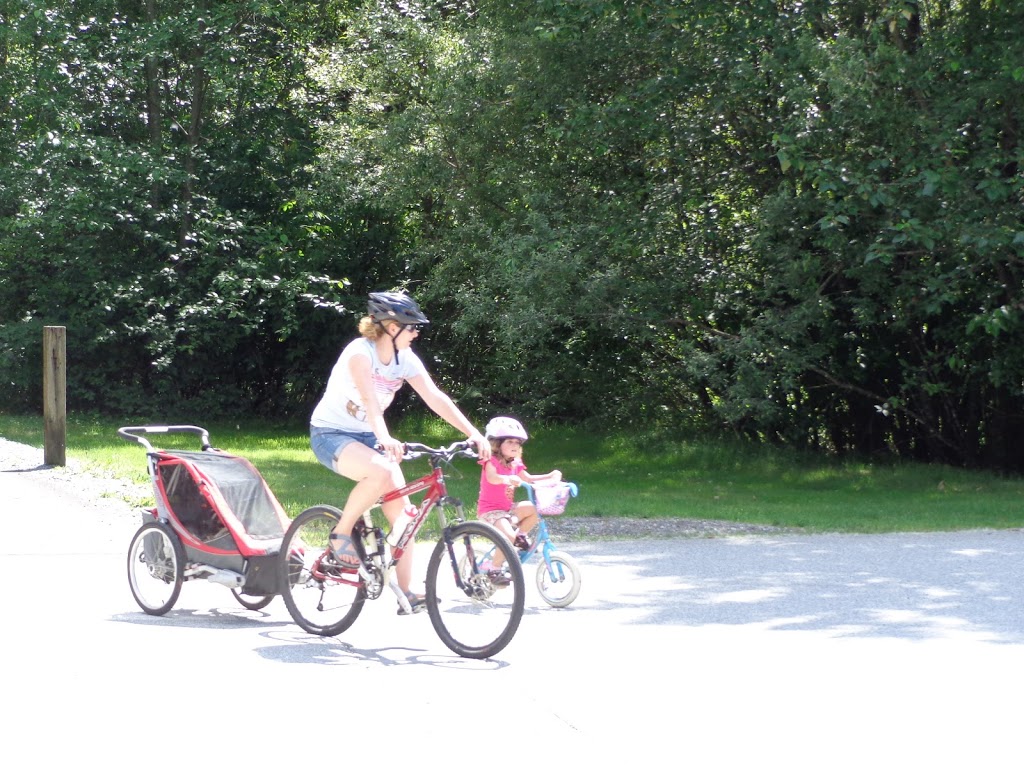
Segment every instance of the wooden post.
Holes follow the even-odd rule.
[[[44,465],[66,466],[66,328],[61,326],[44,326],[43,349],[44,433]]]

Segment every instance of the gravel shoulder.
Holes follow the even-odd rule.
[[[84,468],[77,460],[69,459],[66,466],[61,467],[43,464],[43,449],[10,441],[0,436],[0,472],[17,474],[31,479],[32,484],[73,498],[79,506],[95,512],[106,519],[129,518],[135,521],[141,500],[148,494],[148,490],[123,479]]]
[[[148,496],[149,490],[129,481],[84,468],[79,461],[69,459],[66,467],[44,466],[42,449],[0,438],[0,472],[30,473],[33,481],[70,494],[87,507],[102,510],[105,514],[136,517],[140,498]],[[566,540],[595,539],[675,538],[684,537],[699,538],[782,533],[785,529],[773,527],[712,520],[677,518],[656,518],[581,517],[568,515],[547,518],[552,536]]]
[[[547,518],[552,537],[570,539],[615,538],[677,538],[681,537],[706,538],[743,535],[776,534],[787,531],[778,527],[713,520],[678,518],[662,518],[652,519],[561,516],[557,518]]]

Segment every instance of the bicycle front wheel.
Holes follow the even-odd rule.
[[[466,522],[446,529],[432,554],[428,565],[426,587],[428,613],[436,633],[448,648],[463,657],[479,659],[492,657],[506,647],[516,633],[524,611],[525,589],[521,564],[511,545],[497,529],[481,522]],[[503,574],[484,571],[483,566],[484,555],[493,550],[500,551],[505,560]]]
[[[363,608],[366,592],[365,587],[357,572],[343,568],[330,554],[329,535],[341,517],[340,511],[332,506],[320,505],[305,510],[292,521],[282,542],[279,566],[279,583],[284,601],[291,617],[305,631],[315,635],[334,636],[349,628]],[[357,548],[361,543],[358,536],[353,536]]]
[[[574,559],[568,554],[558,551],[552,551],[549,556],[550,560],[542,558],[536,569],[536,584],[542,598],[550,605],[554,607],[566,607],[574,601],[579,593],[581,585],[581,578],[580,571]]]

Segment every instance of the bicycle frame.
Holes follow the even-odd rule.
[[[415,449],[426,447],[416,444],[406,444],[407,459],[426,455],[432,471],[383,495],[363,516],[364,528],[373,535],[367,542],[371,545],[376,544],[377,551],[373,553],[367,552],[368,559],[377,561],[382,574],[382,581],[391,587],[402,607],[408,609],[408,599],[391,575],[407,549],[412,543],[431,511],[435,508],[439,509],[439,523],[453,567],[457,562],[449,528],[452,523],[464,522],[463,505],[461,501],[448,496],[444,472],[441,465],[446,458],[427,452],[421,453]],[[422,492],[426,493],[417,508],[417,513],[407,524],[397,543],[390,550],[390,558],[386,558],[383,531],[374,527],[372,521],[372,511],[385,503],[407,497]],[[359,567],[364,583],[371,584],[374,580],[368,572],[365,563]],[[456,514],[454,521],[448,521],[442,510],[447,506],[455,507]],[[456,572],[456,581],[460,589],[464,587],[461,576]]]
[[[543,516],[538,515],[538,522],[535,528],[536,532],[534,541],[529,550],[519,552],[520,558],[520,562],[525,565],[532,559],[533,555],[539,551],[550,569],[550,553],[556,549],[554,544],[550,537],[549,531],[545,520]]]
[[[432,472],[408,483],[404,486],[389,492],[382,497],[376,506],[424,491],[427,493],[417,507],[418,512],[407,525],[397,544],[391,548],[392,564],[396,564],[406,549],[413,540],[432,509],[448,497],[443,471],[438,460],[431,457]],[[446,521],[441,520],[442,528]],[[369,513],[363,516],[365,521]]]

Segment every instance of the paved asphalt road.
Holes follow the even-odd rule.
[[[3,638],[0,732],[8,766],[50,765],[70,759],[110,766],[304,765],[396,760],[495,768],[560,759],[575,765],[800,766],[1020,766],[1020,693],[1024,688],[1024,535],[1021,531],[869,536],[772,536],[562,544],[581,563],[584,590],[571,609],[547,609],[531,588],[520,633],[497,659],[475,662],[452,655],[433,634],[427,616],[397,617],[390,597],[369,605],[352,629],[336,639],[315,638],[296,629],[279,599],[261,613],[245,612],[221,586],[187,582],[173,612],[159,619],[138,610],[126,584],[124,557],[137,520],[121,503],[75,500],[73,483],[53,481],[63,470],[29,466],[0,471],[0,573]]]

